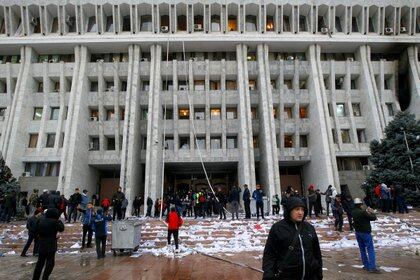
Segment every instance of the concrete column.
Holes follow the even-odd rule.
[[[75,46],[75,52],[76,66],[78,69],[75,76],[73,76],[71,95],[69,102],[68,118],[66,124],[63,152],[62,153],[58,188],[57,189],[67,197],[71,195],[75,187],[79,187],[82,189],[86,189],[91,193],[96,192],[97,176],[95,169],[89,165],[89,155],[88,151],[89,137],[88,122],[86,121],[89,117],[88,99],[89,82],[87,70],[87,63],[90,57],[87,47],[83,46]]]
[[[238,166],[238,179],[239,185],[248,184],[251,192],[255,189],[255,169],[254,154],[252,134],[252,125],[251,114],[250,97],[248,85],[247,52],[247,46],[239,43],[236,47],[237,55],[237,64],[238,68],[237,73],[237,79],[239,103],[238,114],[240,126],[240,132],[238,136],[239,159]]]
[[[128,47],[129,54],[127,86],[125,105],[125,116],[123,128],[123,139],[121,155],[121,161],[120,184],[122,187],[129,202],[127,214],[131,215],[132,202],[135,196],[141,193],[140,187],[142,175],[141,158],[140,131],[141,110],[138,101],[140,89],[140,77],[139,73],[141,65],[140,61],[141,53],[139,45],[132,45]],[[147,197],[143,196],[145,206]]]
[[[314,183],[321,191],[325,191],[328,185],[334,185],[339,191],[339,184],[338,173],[334,172],[337,168],[331,131],[331,126],[328,113],[324,82],[320,62],[320,50],[319,46],[311,45],[308,50],[306,56],[309,62],[309,70],[308,89],[310,93],[310,134],[311,162],[305,165],[303,169],[305,184]]]
[[[408,110],[411,113],[415,114],[417,120],[420,118],[420,67],[418,59],[418,54],[419,50],[417,46],[410,46],[407,50],[408,58],[408,62],[409,68],[408,72],[410,84],[410,88],[411,100]]]
[[[278,160],[275,127],[275,120],[273,114],[273,100],[269,67],[268,52],[268,46],[265,44],[261,44],[257,46],[258,70],[259,103],[259,108],[258,112],[259,116],[259,134],[260,174],[260,180],[267,196],[271,199],[274,194],[281,194],[280,185],[280,180]]]
[[[162,185],[162,136],[162,120],[163,115],[161,103],[161,77],[160,73],[161,63],[161,46],[157,45],[152,45],[150,49],[151,56],[150,77],[149,102],[148,111],[147,143],[146,156],[145,185],[145,197],[150,196],[154,201],[163,195],[161,191]]]

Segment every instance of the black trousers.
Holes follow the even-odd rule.
[[[28,237],[28,239],[25,245],[21,254],[22,255],[26,255],[27,252],[30,247],[31,244],[34,240],[34,244],[33,255],[38,254],[38,244],[35,234],[29,232]]]
[[[52,272],[54,267],[55,261],[55,252],[50,252],[48,253],[40,253],[37,261],[33,276],[33,280],[39,280],[43,269],[44,269],[42,280],[48,280],[50,275]],[[45,265],[45,270],[44,268]]]
[[[168,228],[168,245],[172,244],[171,243],[171,237],[173,234],[174,238],[175,244],[176,249],[178,249],[178,236],[179,230],[169,230]]]
[[[256,202],[256,209],[257,219],[259,219],[259,211],[261,211],[261,216],[264,220],[264,213],[263,206],[263,202]]]
[[[335,221],[334,224],[336,230],[341,231],[342,231],[343,223],[343,214],[337,211],[333,211],[332,210]]]
[[[86,247],[85,246],[86,234],[88,234],[88,238],[87,245],[89,247],[91,246],[92,236],[93,232],[92,227],[91,225],[83,225],[82,245],[82,248]]]
[[[115,217],[117,216],[117,219],[120,220],[122,219],[122,210],[121,205],[116,205],[113,209],[113,221],[115,221]]]
[[[70,222],[73,217],[73,222],[75,222],[77,218],[77,206],[74,206],[70,205],[69,207],[68,220],[67,220],[70,224]]]
[[[225,205],[221,204],[220,202],[219,205],[219,211],[220,219],[222,219],[222,216],[226,221],[226,213],[224,209]]]
[[[244,200],[245,216],[246,219],[250,219],[251,217],[250,205],[250,201],[248,201]]]
[[[101,237],[95,236],[95,241],[97,256],[98,258],[105,257],[106,245],[107,236],[106,235],[104,236],[99,236]]]
[[[313,202],[309,201],[309,206],[308,213],[310,218],[312,215],[312,209],[314,213],[317,217],[317,215],[315,209],[315,203],[317,202]]]

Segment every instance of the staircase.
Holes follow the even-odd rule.
[[[180,242],[181,250],[192,252],[196,251],[210,254],[223,253],[231,253],[247,251],[257,251],[262,253],[269,231],[273,223],[280,219],[280,216],[276,217],[271,216],[264,220],[257,221],[256,219],[235,221],[214,219],[198,219],[186,218],[180,232]],[[415,246],[417,251],[420,246],[420,213],[414,211],[407,215],[395,215],[390,216],[380,215],[378,220],[372,224],[373,233],[376,246]],[[321,248],[326,250],[357,247],[354,233],[348,231],[348,225],[345,218],[344,232],[338,233],[333,230],[333,219],[307,219],[315,227],[320,240]],[[167,241],[167,226],[162,222],[155,219],[142,219],[143,223],[141,231],[141,237],[140,252],[147,252],[159,255],[165,250]],[[8,224],[0,224],[0,252],[9,255],[20,254],[27,238],[27,233],[24,222],[15,222]],[[64,232],[59,234],[58,245],[59,253],[79,253],[82,236],[82,226],[79,222],[75,224],[65,224],[66,228]],[[108,249],[111,249],[112,236],[108,234]],[[95,252],[94,248],[82,250],[82,252]],[[32,253],[31,247],[28,254]],[[92,246],[94,247],[94,236]]]

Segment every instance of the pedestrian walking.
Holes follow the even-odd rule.
[[[41,217],[41,210],[36,209],[38,210],[35,210],[34,215],[27,219],[26,227],[28,231],[28,239],[25,245],[21,254],[21,257],[27,257],[27,252],[33,241],[34,241],[33,256],[38,255],[38,239],[36,233],[36,227],[40,217]]]
[[[105,258],[106,245],[108,228],[108,222],[112,220],[112,217],[106,212],[103,211],[105,210],[101,207],[98,209],[94,219],[93,226],[93,230],[95,233],[95,243],[96,247],[97,259]]]
[[[244,189],[243,198],[245,214],[245,219],[250,219],[251,217],[250,204],[251,200],[251,196],[250,191],[247,184],[244,184]]]
[[[284,219],[276,223],[271,227],[264,250],[262,267],[263,271],[263,279],[296,279],[317,280],[323,278],[322,264],[322,257],[318,237],[314,227],[309,223],[304,220],[307,214],[307,207],[300,198],[290,197],[288,200],[284,209]]]
[[[261,188],[261,185],[257,184],[252,196],[256,203],[256,209],[257,219],[259,219],[260,213],[261,211],[261,216],[263,220],[264,218],[264,211],[263,198],[264,194]]]
[[[64,225],[59,219],[59,212],[55,207],[46,211],[45,217],[41,218],[37,224],[35,233],[38,237],[39,249],[39,253],[33,276],[33,280],[39,280],[42,272],[44,269],[43,276],[42,280],[47,280],[52,272],[54,267],[55,261],[55,254],[57,250],[57,232],[64,232]]]
[[[167,225],[168,223],[168,237],[167,235],[168,245],[172,244],[171,243],[171,237],[173,234],[175,245],[175,253],[179,253],[179,244],[178,239],[179,233],[179,229],[183,223],[183,221],[176,210],[175,207],[172,207],[170,212],[166,219]]]
[[[364,267],[363,268],[368,271],[372,273],[377,273],[379,272],[376,266],[376,259],[371,231],[371,227],[370,222],[376,220],[377,218],[372,209],[364,207],[362,202],[360,198],[356,198],[354,201],[355,206],[352,212],[354,223],[355,232],[356,238],[359,248],[362,262]]]

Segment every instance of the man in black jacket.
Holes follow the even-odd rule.
[[[244,203],[245,217],[245,219],[250,219],[251,217],[250,205],[251,197],[250,191],[247,184],[245,184],[244,187],[243,199]]]
[[[73,216],[73,222],[76,222],[77,214],[77,209],[78,205],[82,202],[82,196],[80,193],[80,192],[79,188],[76,188],[74,193],[71,195],[69,200],[68,201],[69,212],[68,217],[68,222],[69,224]]]
[[[121,220],[122,218],[122,204],[125,198],[125,194],[122,192],[122,188],[120,187],[118,187],[117,192],[113,195],[112,199],[113,211],[113,221],[115,221],[115,217],[117,216],[118,220]]]
[[[44,218],[41,218],[37,224],[36,229],[36,233],[38,237],[39,249],[39,254],[37,263],[34,271],[33,280],[39,280],[43,269],[45,265],[45,267],[42,280],[48,279],[54,267],[55,258],[55,254],[57,250],[57,232],[64,232],[64,225],[59,219],[59,212],[57,208],[52,208],[47,210]]]
[[[270,230],[266,245],[264,251],[262,268],[264,272],[263,279],[294,279],[317,280],[323,278],[322,269],[322,257],[318,239],[316,232],[313,226],[304,220],[307,214],[307,210],[306,206],[300,198],[290,197],[285,205],[284,214],[284,219],[274,224]]]
[[[22,257],[27,257],[26,253],[31,245],[32,241],[35,241],[34,244],[33,254],[34,256],[38,254],[38,241],[36,237],[36,229],[37,223],[41,215],[41,211],[37,209],[36,211],[35,209],[34,215],[29,218],[28,218],[27,222],[26,227],[28,231],[28,239],[25,245],[21,254]]]

